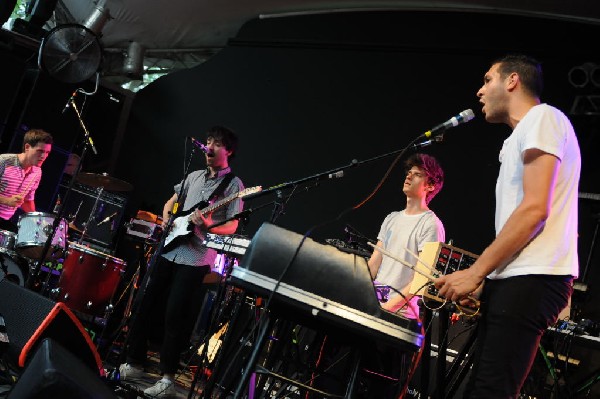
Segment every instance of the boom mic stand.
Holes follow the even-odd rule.
[[[303,183],[311,181],[318,181],[330,178],[343,176],[343,171],[350,168],[359,166],[394,155],[397,155],[389,169],[398,162],[406,151],[410,149],[417,149],[442,140],[438,135],[435,139],[426,141],[421,143],[416,143],[429,135],[425,134],[417,137],[402,149],[396,150],[361,161],[354,159],[347,165],[332,169],[292,181],[276,185],[256,193],[244,197],[244,200],[248,200],[273,193],[278,195],[271,219],[273,222],[282,211],[283,202],[281,202],[282,196],[281,191],[290,187],[296,187]],[[255,346],[247,361],[242,375],[233,394],[233,399],[237,399],[242,396],[242,391],[248,384],[254,371],[256,361],[262,348]],[[262,317],[256,322],[259,323],[259,337],[265,335],[273,322],[268,316],[264,321]],[[270,301],[277,289],[277,284],[274,291],[267,300],[263,311],[266,315]],[[342,216],[344,213],[359,207],[373,195],[372,193],[366,200],[342,213],[338,218]],[[287,269],[286,267],[278,280],[281,281]]]
[[[74,95],[69,98],[67,103],[67,107],[73,108],[84,132],[84,144],[82,152],[76,168],[76,172],[71,179],[62,199],[56,211],[56,216],[47,238],[40,257],[36,263],[26,282],[26,287],[32,290],[43,263],[44,262],[52,244],[54,237],[62,219],[64,212],[64,206],[72,189],[74,183],[81,169],[82,162],[86,155],[88,148],[91,148],[96,156],[98,153],[90,134],[83,120],[80,112],[75,101]],[[42,293],[47,288],[42,286]],[[43,285],[47,285],[48,281],[47,282]]]

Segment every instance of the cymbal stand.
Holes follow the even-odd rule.
[[[97,190],[97,196],[96,196],[94,204],[86,222],[83,230],[80,236],[78,243],[82,244],[83,240],[85,237],[88,229],[94,217],[94,215],[96,211],[99,200],[103,192],[104,188],[105,187],[99,187]]]
[[[125,295],[128,291],[127,300],[123,313],[118,325],[115,330],[116,332],[112,334],[110,343],[106,346],[107,348],[105,356],[106,357],[111,353],[119,336],[125,331],[134,308],[135,299],[140,285],[143,278],[142,267],[147,267],[148,263],[150,260],[152,252],[152,245],[146,241],[141,251],[143,254],[138,257],[136,261],[136,269],[126,285],[120,294],[115,304],[116,309],[124,298],[125,300]],[[107,327],[109,323],[107,319]]]
[[[62,199],[57,205],[54,210],[55,218],[52,228],[49,232],[48,236],[39,259],[35,264],[33,269],[27,278],[26,287],[32,289],[34,285],[43,263],[44,262],[52,244],[53,239],[58,229],[64,213],[64,205],[67,201],[69,195],[71,191],[76,178],[80,171],[82,163],[90,146],[95,155],[98,154],[90,134],[82,119],[81,114],[75,102],[75,94],[79,91],[86,93],[82,90],[78,89],[69,99],[66,106],[74,110],[81,126],[84,132],[84,146],[76,168],[76,172],[71,179]],[[43,287],[44,291],[47,287]]]

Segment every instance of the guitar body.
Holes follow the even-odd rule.
[[[181,213],[181,215],[174,219],[171,228],[167,237],[165,240],[164,249],[166,253],[176,246],[186,237],[190,236],[193,232],[193,224],[190,222],[189,217],[193,211],[199,208],[204,207],[208,205],[208,202],[203,201],[198,204],[187,211]]]
[[[257,186],[242,190],[227,197],[211,204],[205,201],[200,202],[188,210],[184,212],[183,211],[174,219],[164,243],[164,251],[169,252],[173,247],[177,246],[181,239],[186,237],[193,233],[193,225],[190,221],[189,217],[191,213],[201,208],[200,212],[204,215],[213,212],[217,209],[226,205],[238,198],[242,198],[247,195],[253,194],[262,190],[262,186]]]

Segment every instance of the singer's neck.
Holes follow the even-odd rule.
[[[219,167],[218,168],[214,166],[209,165],[207,169],[208,171],[209,177],[215,177],[219,175],[221,171],[226,170],[224,169],[229,169],[229,166],[227,165]]]
[[[429,211],[425,198],[419,198],[407,197],[407,202],[405,210],[405,214],[411,215],[415,215],[423,213]]]
[[[516,103],[510,110],[506,123],[514,130],[518,124],[532,108],[542,103],[537,97],[525,97],[525,99],[521,101]]]

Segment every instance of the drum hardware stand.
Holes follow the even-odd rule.
[[[82,244],[84,238],[85,238],[88,228],[90,225],[96,211],[99,200],[104,190],[104,187],[100,187],[98,188],[97,189],[97,196],[96,196],[94,204],[86,222],[83,230],[80,236],[78,244]]]
[[[8,269],[4,262],[4,257],[2,253],[0,253],[0,266],[4,275],[3,279],[4,278],[8,278],[9,274]]]
[[[156,248],[149,261],[147,271],[142,283],[143,286],[139,292],[138,290],[139,298],[136,299],[141,307],[145,294],[146,288],[152,279],[156,263],[164,248],[165,242],[172,227],[175,218],[184,202],[182,197],[189,172],[189,167],[195,151],[196,146],[192,146],[190,155],[184,170],[184,175],[177,198],[172,210],[170,211],[168,220],[163,222],[164,227]],[[126,361],[126,354],[131,338],[131,329],[128,328],[119,359],[117,363],[120,365]],[[137,312],[132,314],[129,320],[129,326],[134,324],[138,316]]]
[[[54,299],[53,296],[54,294],[56,298],[58,293],[54,289],[50,289],[50,280],[53,274],[52,272],[57,269],[58,259],[55,258],[55,253],[58,249],[55,249],[52,254],[52,260],[45,260],[42,264],[38,269],[41,271],[41,268],[45,263],[47,267],[47,275],[43,281],[37,280],[41,284],[39,293],[45,296]],[[32,260],[30,261],[34,268],[36,267],[36,263],[40,260],[34,261]],[[30,271],[32,268],[30,266]],[[47,264],[50,263],[50,265]]]
[[[49,232],[48,236],[40,257],[27,279],[26,287],[30,289],[32,288],[39,273],[43,262],[52,244],[52,241],[58,229],[64,213],[64,205],[67,201],[67,200],[77,176],[80,172],[82,163],[87,153],[88,147],[90,147],[96,156],[98,153],[88,130],[87,129],[75,102],[75,95],[72,95],[69,99],[66,106],[74,110],[81,126],[84,132],[84,144],[81,156],[78,161],[75,173],[71,179],[63,197],[62,201],[57,203],[54,210],[55,218],[52,228]],[[85,92],[78,88],[77,91]],[[67,243],[65,241],[65,248]]]
[[[111,353],[111,349],[115,347],[115,343],[121,334],[126,333],[129,320],[133,312],[136,295],[139,289],[139,285],[143,281],[139,278],[143,275],[141,273],[142,267],[147,267],[150,261],[153,251],[152,244],[147,241],[144,242],[143,254],[137,260],[136,270],[131,278],[119,296],[115,305],[116,306],[122,301],[127,290],[130,290],[127,298],[127,302],[121,319],[118,326],[116,332],[113,336],[111,343],[107,347],[106,357]],[[107,326],[109,321],[107,318]]]

